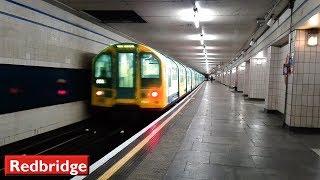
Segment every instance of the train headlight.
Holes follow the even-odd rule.
[[[96,79],[96,84],[105,84],[107,82],[103,79]]]
[[[104,92],[99,90],[99,91],[96,92],[97,97],[98,96],[100,96],[104,95]]]
[[[157,97],[158,96],[158,92],[157,91],[153,91],[151,94],[152,97]]]

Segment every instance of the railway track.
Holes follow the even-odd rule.
[[[63,127],[52,135],[45,134],[41,135],[9,145],[5,146],[0,149],[0,173],[4,176],[4,155],[14,154],[39,155],[56,155],[54,154],[63,155],[75,155],[79,154],[83,155],[85,154],[90,156],[90,164],[92,164],[136,133],[146,126],[160,115],[158,113],[148,112],[141,112],[122,110],[113,110],[111,111],[95,113],[96,114],[73,128],[63,131]],[[54,177],[50,176],[45,178],[54,179],[68,179],[72,176],[64,176]],[[19,179],[39,179],[44,177],[37,177],[34,176],[30,177],[19,177]]]

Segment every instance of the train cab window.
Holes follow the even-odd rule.
[[[144,78],[159,78],[160,76],[160,67],[159,62],[153,55],[149,53],[144,53],[146,54],[142,54],[141,59],[141,77]]]
[[[133,88],[134,86],[134,76],[135,72],[134,71],[135,60],[134,56],[135,57],[134,53],[119,53],[118,56],[118,78],[119,76],[118,86],[122,88]]]
[[[161,83],[160,78],[160,62],[153,54],[149,53],[144,53],[142,54],[141,55],[140,61],[141,79],[141,86],[144,87],[152,87],[156,86],[156,87],[160,86]]]
[[[112,86],[112,64],[112,60],[110,55],[106,54],[103,54],[99,56],[95,63],[94,72],[94,79],[97,87],[104,88],[111,88]]]
[[[95,78],[111,78],[112,71],[111,70],[111,59],[110,55],[104,54],[103,54],[96,60],[95,65]]]

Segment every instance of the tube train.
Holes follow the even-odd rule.
[[[94,57],[92,67],[93,67],[92,80],[92,93],[91,104],[94,106],[103,107],[128,106],[143,109],[161,110],[167,107],[197,87],[200,83],[204,81],[204,76],[192,69],[151,48],[141,44],[127,43],[121,43],[109,46],[102,50],[99,54]]]

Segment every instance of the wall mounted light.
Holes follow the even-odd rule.
[[[241,71],[245,70],[245,66],[239,66],[239,70]]]
[[[261,59],[257,59],[256,62],[258,65],[262,64],[262,60]]]
[[[242,62],[240,66],[239,64],[239,69],[240,71],[245,70],[246,62],[243,62],[243,64]]]
[[[317,46],[318,38],[318,30],[314,29],[312,29],[308,31],[307,42],[308,45],[311,46]]]

